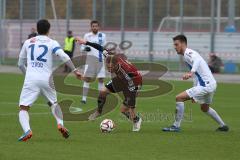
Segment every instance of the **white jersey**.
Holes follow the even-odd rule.
[[[84,40],[94,43],[96,43],[102,46],[105,46],[106,44],[106,36],[104,33],[100,32],[97,32],[99,33],[95,34],[92,32],[88,32],[90,33],[86,33],[84,36]],[[93,56],[98,57],[99,61],[101,62],[104,57],[102,54],[102,52],[95,49],[95,48],[88,46],[92,49],[90,50],[92,51],[88,52],[88,55],[92,55]]]
[[[187,48],[186,49],[184,55],[184,59],[189,68],[190,68],[191,72],[195,72],[195,78],[194,76],[195,85],[205,86],[209,84],[216,84],[216,81],[211,72],[209,68],[207,63],[206,62],[199,54],[199,53],[191,49]]]
[[[48,81],[52,73],[52,68],[53,56],[54,54],[58,55],[59,49],[62,50],[60,47],[59,43],[57,41],[53,40],[47,36],[40,35],[33,38],[29,39],[25,41],[20,53],[19,58],[27,58],[27,66],[25,78],[25,82],[37,80]]]

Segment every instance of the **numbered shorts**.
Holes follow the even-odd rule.
[[[57,98],[56,91],[52,85],[51,87],[48,81],[34,81],[32,82],[24,82],[24,84],[21,92],[19,106],[21,105],[28,106],[32,106],[35,101],[36,101],[39,96],[40,95],[44,96],[47,102],[53,104],[57,102]]]
[[[110,92],[115,93],[122,92],[124,96],[123,104],[128,107],[135,108],[136,102],[137,93],[138,89],[136,88],[135,90],[131,91],[128,89],[128,85],[122,82],[122,80],[116,77],[113,78],[113,79],[108,82],[105,86],[109,91],[110,89]]]
[[[211,104],[213,99],[214,94],[217,86],[216,84],[210,84],[205,87],[203,86],[196,86],[191,88],[187,90],[186,91],[190,98],[193,98],[195,102],[199,103],[200,104]]]
[[[101,61],[100,63],[98,58],[94,56],[88,55],[86,59],[86,62],[84,72],[84,77],[89,77],[93,78],[97,77],[98,78],[104,78],[106,77],[106,73],[104,60],[103,58],[102,63]]]

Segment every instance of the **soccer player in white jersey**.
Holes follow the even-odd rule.
[[[103,56],[101,51],[99,51],[92,47],[88,46],[82,45],[81,49],[87,52],[87,56],[85,65],[84,76],[83,81],[84,79],[83,88],[83,92],[82,101],[80,101],[84,104],[86,103],[90,82],[94,81],[96,77],[98,80],[98,90],[100,91],[104,86],[104,79],[106,76],[105,66],[104,61],[104,56]],[[94,20],[90,22],[91,28],[91,32],[85,34],[84,36],[84,40],[94,43],[96,43],[102,46],[106,45],[106,36],[104,33],[100,32],[99,31],[99,22],[95,20]]]
[[[29,116],[28,111],[30,107],[36,100],[40,94],[44,96],[47,101],[49,106],[51,107],[52,113],[56,120],[58,126],[58,130],[62,133],[63,137],[68,138],[69,136],[69,132],[64,126],[63,121],[63,117],[61,109],[57,102],[57,98],[52,77],[51,78],[52,70],[53,56],[56,55],[71,68],[75,75],[80,79],[82,74],[77,70],[68,56],[60,47],[58,42],[48,37],[48,35],[50,28],[50,23],[46,20],[42,19],[37,22],[37,26],[38,36],[32,38],[25,41],[22,48],[19,56],[19,60],[18,65],[21,70],[25,75],[25,79],[20,97],[19,108],[20,106],[19,117],[19,121],[23,129],[24,133],[19,139],[19,141],[26,141],[32,137],[32,133],[29,122]]]
[[[176,112],[175,121],[171,127],[163,128],[163,131],[176,132],[180,131],[180,126],[182,118],[183,120],[184,110],[184,102],[188,100],[191,100],[200,104],[201,110],[211,117],[219,124],[219,128],[217,128],[217,131],[228,131],[229,129],[227,125],[226,125],[218,114],[214,109],[209,106],[212,102],[213,96],[217,86],[216,80],[214,78],[207,64],[203,58],[199,55],[199,53],[189,48],[187,48],[187,38],[183,35],[177,35],[177,36],[173,38],[174,44],[175,49],[177,53],[178,54],[183,56],[186,63],[190,70],[190,71],[183,75],[183,80],[188,80],[186,79],[193,78],[194,80],[194,86],[191,88],[186,90],[176,96]]]

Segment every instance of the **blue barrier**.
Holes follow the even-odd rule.
[[[227,73],[236,73],[238,70],[238,66],[234,63],[230,61],[228,63],[227,61],[224,65],[224,72]]]

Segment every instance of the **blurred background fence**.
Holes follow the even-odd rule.
[[[22,44],[27,38],[28,34],[30,34],[31,28],[36,27],[36,23],[38,19],[45,18],[49,19],[52,25],[50,36],[58,41],[63,45],[67,30],[72,30],[75,36],[83,36],[90,28],[90,21],[94,19],[99,21],[101,25],[101,31],[107,34],[107,41],[112,42],[119,43],[124,40],[128,40],[133,43],[132,47],[126,51],[127,56],[131,59],[138,61],[155,61],[160,62],[167,66],[171,71],[183,71],[184,69],[181,60],[174,51],[172,43],[172,37],[180,33],[187,35],[189,47],[198,51],[207,61],[210,53],[214,53],[224,61],[225,65],[224,71],[227,73],[239,73],[238,69],[240,65],[240,0],[0,0],[0,64],[5,65],[15,65]],[[75,55],[81,54],[77,48]],[[227,69],[230,63],[231,67]]]

